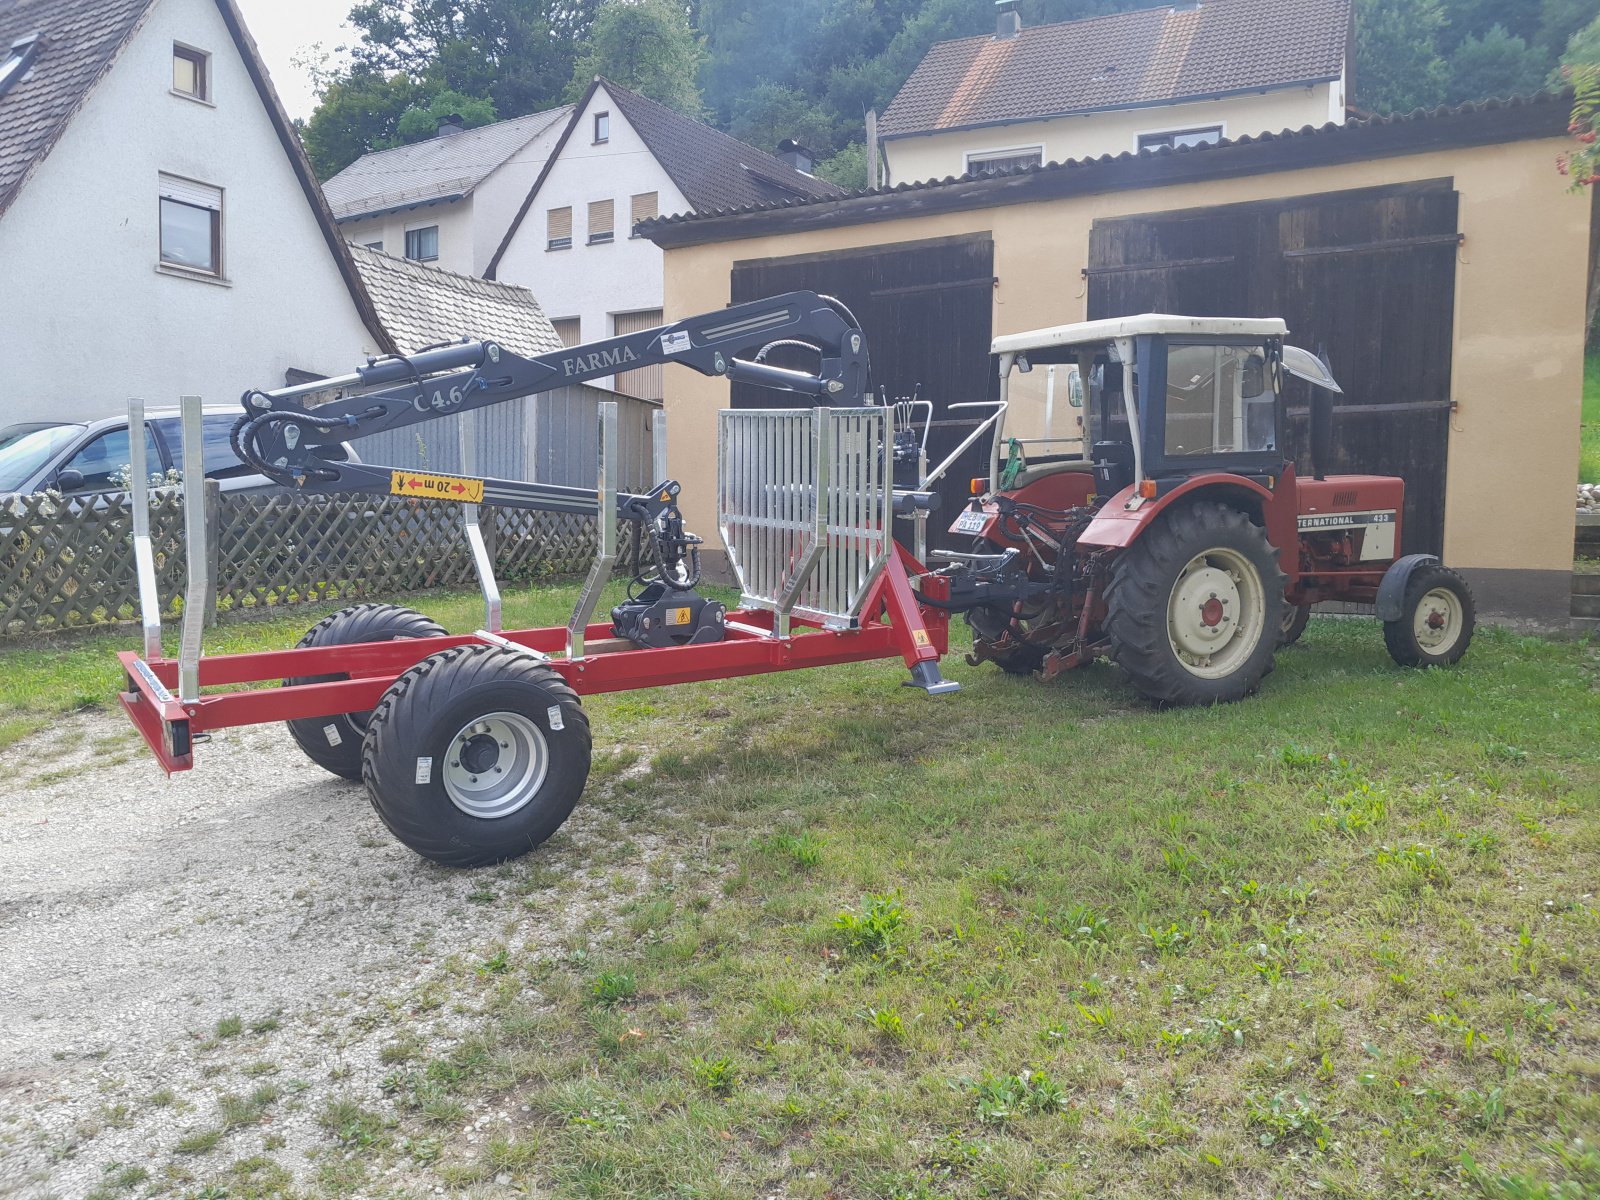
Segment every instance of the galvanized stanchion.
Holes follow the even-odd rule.
[[[143,398],[129,399],[130,501],[132,505],[132,533],[141,624],[143,635],[143,654],[146,660],[160,657],[162,653],[160,602],[156,579],[149,516],[149,472]]]
[[[489,554],[480,524],[480,504],[470,503],[462,506],[464,530],[485,604],[485,630],[498,634],[502,628],[502,598],[494,572],[493,560]],[[462,414],[459,418],[459,443],[462,474],[471,476],[477,473],[477,435],[474,414]]]
[[[207,551],[202,405],[201,397],[185,396],[180,401],[183,475],[182,482],[185,513],[185,544],[188,580],[186,586],[179,659],[179,699],[185,703],[197,702],[200,696],[199,671],[207,594],[209,590],[211,565]]]
[[[568,659],[583,658],[586,628],[595,611],[603,588],[610,579],[616,558],[617,521],[616,478],[615,474],[619,451],[618,403],[606,400],[598,405],[597,520],[597,553],[567,627],[566,650]]]

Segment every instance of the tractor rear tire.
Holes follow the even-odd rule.
[[[335,612],[314,626],[299,642],[297,648],[317,647],[447,636],[448,631],[431,619],[411,609],[388,604],[360,604]],[[362,746],[370,713],[363,712],[287,721],[290,735],[311,760],[334,774],[359,783],[362,777]],[[350,677],[343,673],[284,680],[284,686],[340,681]]]
[[[1278,555],[1262,531],[1241,511],[1213,501],[1200,501],[1165,512],[1115,561],[1106,595],[1111,655],[1143,695],[1163,706],[1195,706],[1234,702],[1253,692],[1271,669],[1282,624],[1287,579],[1279,568]]]
[[[1305,632],[1312,614],[1312,605],[1289,605],[1286,601],[1279,642],[1279,648],[1297,643]]]
[[[1475,628],[1475,604],[1469,585],[1456,572],[1439,565],[1423,565],[1413,572],[1407,582],[1400,619],[1384,623],[1384,638],[1390,656],[1398,665],[1410,667],[1446,666],[1458,662],[1466,653]]]
[[[555,670],[531,656],[484,645],[470,645],[437,652],[398,677],[372,714],[364,747],[364,778],[374,810],[393,834],[416,853],[443,866],[467,868],[491,864],[522,855],[550,838],[569,816],[584,790],[591,762],[591,729],[578,697]]]

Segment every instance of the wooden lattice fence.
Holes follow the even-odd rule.
[[[314,601],[363,598],[437,587],[474,587],[477,581],[462,529],[462,509],[443,502],[367,496],[219,495],[213,483],[206,494],[216,532],[208,546],[213,584],[207,606],[221,616]],[[63,500],[40,494],[0,502],[0,637],[135,620],[138,612],[130,494],[110,493],[79,500]],[[498,579],[508,583],[569,577],[586,572],[595,552],[595,524],[592,517],[485,508],[481,520]],[[150,523],[163,616],[180,613],[186,584],[183,498],[179,489],[161,489],[151,494]],[[630,526],[619,528],[619,574],[634,571]]]

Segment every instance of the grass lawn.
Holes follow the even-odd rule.
[[[935,701],[901,688],[899,664],[872,664],[590,699],[598,764],[587,801],[612,832],[585,882],[553,875],[537,854],[483,873],[483,944],[459,948],[451,988],[383,1009],[399,1050],[381,1095],[357,1092],[322,1115],[335,1149],[322,1188],[378,1194],[396,1164],[455,1188],[510,1178],[540,1196],[925,1200],[932,1197],[1481,1196],[1496,1200],[1579,1200],[1600,1192],[1600,655],[1594,646],[1483,632],[1461,669],[1421,673],[1393,668],[1372,623],[1317,619],[1255,699],[1223,709],[1158,713],[1138,703],[1106,667],[1047,686],[946,660],[964,691]],[[68,706],[111,690],[104,638],[78,649],[4,655],[19,704]],[[597,893],[604,902],[557,955],[504,954],[506,932]],[[441,1057],[407,1056],[407,1021],[444,1003],[461,1005],[460,1044]],[[463,1101],[523,1115],[517,1136],[466,1139]],[[521,619],[561,620],[570,592],[509,604]],[[225,628],[218,645],[282,644],[282,625]],[[243,1197],[265,1168],[252,1157],[212,1181]],[[463,629],[478,617],[471,597],[419,604]],[[648,837],[659,850],[642,881],[617,872]]]
[[[1586,358],[1584,395],[1582,412],[1580,474],[1580,482],[1600,483],[1600,354],[1591,354]]]

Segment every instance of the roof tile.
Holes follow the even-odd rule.
[[[1350,24],[1350,0],[1205,0],[1197,5],[1151,8],[1070,22],[1025,28],[1018,37],[1003,40],[987,35],[934,44],[885,111],[879,129],[885,138],[1092,111],[1176,103],[1197,97],[1277,88],[1339,77],[1344,68]]]

